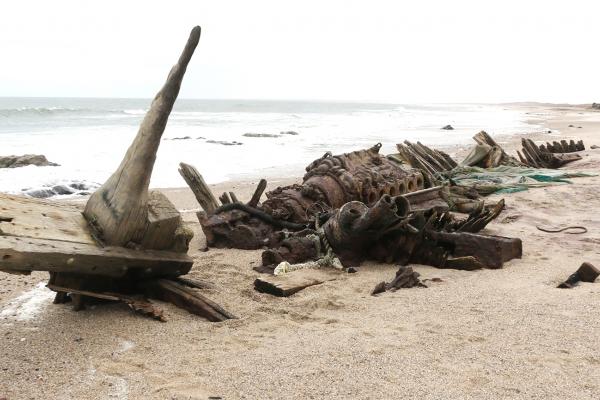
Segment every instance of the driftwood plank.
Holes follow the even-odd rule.
[[[39,271],[62,272],[120,277],[133,273],[145,278],[160,276],[174,276],[188,273],[194,261],[187,254],[153,250],[133,250],[120,247],[103,247],[82,243],[72,243],[53,240],[0,236],[0,270],[17,271]]]
[[[182,162],[180,163],[179,172],[189,186],[203,210],[209,214],[213,213],[219,206],[219,204],[214,195],[206,183],[201,175],[194,166]]]
[[[495,269],[502,268],[503,263],[515,258],[521,258],[522,254],[522,243],[520,239],[464,232],[429,232],[429,235],[440,243],[453,246],[452,256],[456,258],[467,257],[471,256],[476,257],[479,262],[487,268]]]
[[[193,289],[174,281],[165,279],[158,279],[147,283],[146,288],[147,288],[149,297],[155,297],[164,301],[170,302],[194,314],[202,316],[213,322],[218,322],[237,318],[233,315],[214,302],[199,293]]]
[[[335,271],[325,270],[307,269],[309,270],[301,270],[275,276],[268,276],[257,278],[254,283],[254,286],[257,291],[274,295],[280,297],[287,297],[308,287],[318,285],[328,281],[339,279],[340,273]]]
[[[16,236],[26,238],[48,239],[67,242],[92,244],[96,243],[91,234],[87,222],[81,212],[82,210],[76,206],[63,203],[46,201],[4,194],[0,194],[0,235]]]

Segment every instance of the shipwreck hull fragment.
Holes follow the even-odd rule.
[[[200,27],[195,27],[191,32],[178,62],[171,70],[164,85],[155,98],[139,129],[138,133],[117,170],[89,199],[83,211],[74,206],[4,195],[0,195],[0,270],[13,273],[28,273],[32,271],[50,271],[49,288],[57,292],[56,303],[72,301],[75,310],[82,310],[88,301],[95,300],[124,302],[133,310],[160,320],[165,321],[164,313],[149,302],[146,297],[164,299],[212,321],[222,321],[233,316],[175,279],[191,270],[193,260],[186,254],[193,232],[184,226],[180,214],[164,194],[148,189],[158,147],[188,64],[200,39]]]
[[[334,156],[328,153],[308,165],[302,183],[278,188],[266,193],[267,200],[259,205],[256,193],[247,205],[225,204],[213,213],[202,213],[198,215],[209,246],[216,247],[229,247],[247,249],[256,249],[268,245],[270,236],[278,230],[285,229],[299,231],[313,225],[318,215],[333,211],[352,201],[357,201],[368,205],[373,205],[384,196],[397,196],[423,189],[426,183],[421,171],[403,166],[397,162],[379,154],[381,145],[377,144],[371,148]],[[264,190],[266,182],[257,188],[258,194]]]

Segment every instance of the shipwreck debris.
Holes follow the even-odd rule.
[[[297,274],[300,270],[353,269],[367,259],[390,263],[421,263],[443,268],[472,269],[501,267],[504,262],[521,256],[521,240],[477,234],[502,212],[505,201],[485,205],[477,191],[466,187],[438,185],[444,178],[443,173],[459,166],[447,153],[426,148],[420,142],[398,145],[399,154],[386,156],[379,155],[380,143],[370,148],[336,156],[328,153],[308,166],[302,184],[276,188],[266,194],[267,200],[259,202],[267,181],[261,180],[251,200],[246,205],[229,192],[219,196],[223,205],[210,212],[199,212],[198,216],[209,246],[249,249],[266,248],[262,254],[262,266],[254,268],[260,272],[284,276]],[[266,278],[255,283],[257,289],[287,294],[287,288],[279,290]],[[488,147],[497,146],[486,133],[475,136]],[[516,163],[499,148],[496,158]],[[295,290],[307,283],[291,285]],[[457,213],[466,213],[467,217],[459,217]],[[193,187],[194,193],[202,191]]]
[[[180,174],[184,179],[194,194],[198,202],[204,211],[208,213],[213,213],[219,206],[218,202],[201,175],[196,168],[191,165],[181,162],[178,170]]]
[[[376,285],[371,292],[371,295],[374,296],[380,293],[387,291],[395,291],[404,288],[421,287],[425,288],[428,287],[419,280],[420,274],[417,272],[413,271],[412,267],[408,266],[400,266],[393,280],[388,283],[383,281]]]
[[[318,285],[328,281],[339,279],[342,273],[334,270],[329,270],[307,269],[288,274],[278,275],[268,275],[262,276],[254,281],[254,286],[256,290],[262,293],[266,293],[280,297],[288,297],[308,287]]]
[[[176,279],[191,269],[193,261],[186,253],[193,232],[183,224],[180,214],[170,201],[160,192],[148,190],[157,150],[170,113],[177,96],[185,71],[200,38],[200,26],[192,30],[178,63],[173,67],[163,87],[154,100],[140,127],[137,135],[116,172],[90,197],[83,212],[77,206],[0,194],[2,208],[0,222],[0,270],[11,273],[28,273],[32,271],[50,271],[49,288],[57,292],[55,303],[63,303],[72,300],[75,311],[84,309],[87,302],[93,299],[123,302],[136,311],[160,320],[165,319],[162,311],[148,301],[148,297],[164,299],[212,321],[219,321],[235,317]]]
[[[575,141],[571,139],[567,144],[567,140],[556,141],[551,142],[553,143],[546,142],[545,146],[544,144],[538,146],[539,150],[543,152],[558,153],[568,153],[581,151],[585,151],[585,146],[582,140]]]
[[[547,148],[540,146],[539,147],[530,139],[522,138],[522,154],[518,150],[517,152],[522,163],[529,166],[537,168],[550,168],[554,169],[559,168],[570,162],[581,160],[581,156],[577,154],[550,152]],[[573,143],[573,152],[577,151],[574,141]],[[566,140],[562,142],[566,144]]]
[[[371,148],[335,156],[329,153],[311,163],[307,168],[303,183],[279,188],[266,193],[267,200],[258,205],[257,198],[261,197],[256,193],[248,204],[232,202],[228,196],[221,196],[225,204],[211,214],[199,214],[198,216],[209,246],[254,249],[260,248],[268,244],[269,237],[278,230],[300,231],[315,223],[316,215],[330,212],[351,201],[361,201],[371,206],[385,194],[395,196],[423,189],[426,185],[422,174],[419,170],[407,168],[379,154],[380,143]],[[259,185],[258,191],[265,190]]]
[[[557,288],[572,288],[578,284],[578,282],[586,282],[593,283],[600,274],[600,270],[590,263],[585,261],[578,269],[575,273],[571,274],[567,279],[567,280],[558,285]]]

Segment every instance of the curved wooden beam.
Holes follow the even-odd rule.
[[[169,116],[178,94],[188,64],[199,41],[201,30],[197,25],[191,32],[186,45],[177,63],[172,68],[164,85],[154,99],[140,126],[138,133],[117,170],[112,175],[89,199],[85,208],[84,215],[106,244],[124,246],[130,243],[141,243],[148,225],[148,189],[157,151]]]

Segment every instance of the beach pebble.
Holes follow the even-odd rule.
[[[454,130],[454,129],[451,125],[447,125],[441,128],[443,130]]]

